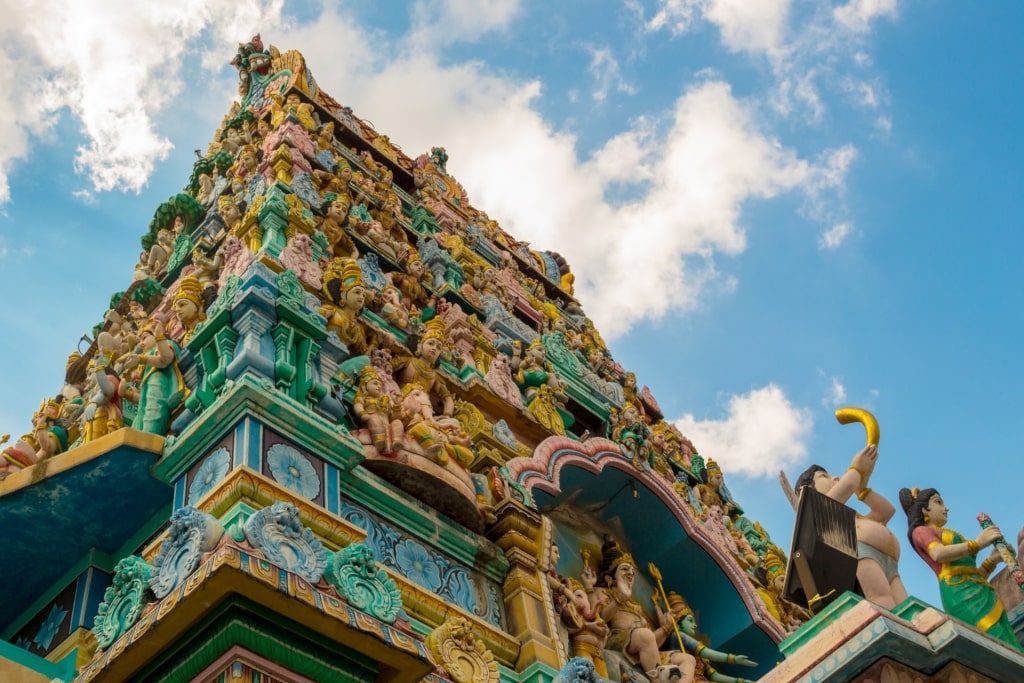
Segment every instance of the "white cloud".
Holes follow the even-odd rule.
[[[623,78],[619,64],[609,48],[586,47],[591,56],[591,62],[588,69],[596,82],[596,87],[592,94],[594,101],[603,102],[613,88],[618,92],[632,95],[636,93],[636,87],[629,83]]]
[[[847,394],[844,386],[838,377],[832,377],[830,386],[827,391],[824,404],[834,406],[841,406],[846,400]]]
[[[822,234],[819,240],[819,248],[826,250],[836,250],[852,232],[852,227],[850,223],[844,222],[836,225]]]
[[[775,55],[782,46],[790,0],[660,0],[657,11],[645,25],[648,30],[655,31],[667,28],[676,36],[689,30],[698,16],[716,25],[720,30],[723,42],[730,50]]]
[[[473,42],[490,33],[504,30],[516,17],[520,10],[520,0],[418,0],[412,11],[414,25],[410,40],[416,49],[427,49],[460,41]]]
[[[301,45],[319,84],[413,156],[443,144],[449,152],[448,170],[465,185],[471,203],[499,221],[506,231],[538,248],[558,251],[567,257],[577,277],[577,295],[606,337],[616,337],[638,321],[693,308],[705,285],[718,279],[713,260],[717,251],[736,255],[747,246],[741,219],[744,203],[796,190],[817,197],[833,191],[841,180],[843,149],[825,154],[817,161],[802,159],[760,127],[756,107],[737,99],[724,81],[707,80],[680,94],[671,111],[633,121],[628,128],[610,138],[588,159],[579,158],[575,136],[555,129],[536,111],[542,83],[495,73],[478,62],[441,65],[431,52],[404,53],[390,61],[367,62],[366,53],[395,54],[379,38],[370,46],[349,18],[326,13],[313,28],[298,27],[274,39],[280,45]],[[417,102],[417,107],[395,106],[396,92],[404,102]]]
[[[810,411],[793,405],[778,386],[771,384],[743,395],[733,395],[728,400],[726,417],[719,419],[698,420],[690,413],[674,421],[675,425],[690,438],[705,458],[715,458],[726,472],[755,476],[773,476],[780,470],[803,459],[807,453],[806,443],[813,426],[813,418]]]
[[[845,5],[837,7],[832,11],[836,21],[850,30],[857,32],[866,32],[870,27],[871,20],[883,16],[895,16],[897,0],[851,0]]]
[[[9,200],[8,178],[15,162],[28,156],[30,139],[44,137],[66,109],[78,122],[85,141],[77,150],[75,169],[88,177],[94,190],[141,190],[158,160],[165,158],[172,144],[156,131],[153,119],[182,89],[181,64],[187,51],[195,49],[194,41],[208,33],[227,46],[240,35],[250,35],[259,25],[271,25],[280,20],[282,0],[181,0],[177,2],[139,3],[128,0],[88,3],[71,0],[43,0],[39,2],[16,2],[6,9],[0,33],[0,85],[9,96],[0,101],[0,124],[6,132],[0,146],[0,203]]]
[[[440,64],[433,44],[416,48],[397,36],[373,32],[329,5],[312,25],[277,24],[276,35],[263,37],[283,50],[300,47],[320,85],[414,157],[438,144],[448,147],[450,171],[467,187],[471,203],[499,220],[509,233],[533,243],[535,248],[561,251],[577,274],[577,295],[608,338],[622,334],[638,321],[692,308],[706,285],[717,282],[716,253],[738,254],[747,246],[741,211],[747,202],[797,190],[814,202],[840,188],[852,153],[844,147],[807,161],[764,130],[755,105],[735,98],[728,84],[712,76],[681,93],[670,110],[637,119],[583,160],[578,156],[576,137],[553,128],[536,110],[542,83],[493,71],[480,62]],[[140,188],[170,143],[157,133],[151,117],[181,88],[179,63],[202,31],[215,31],[215,45],[202,62],[223,65],[227,46],[255,32],[248,24],[271,23],[281,13],[280,2],[221,3],[213,6],[194,0],[190,7],[108,5],[92,16],[79,9],[45,32],[26,9],[15,18],[31,48],[18,51],[19,62],[54,74],[43,118],[67,106],[81,122],[87,139],[77,161],[97,190]],[[440,20],[472,23],[473,8],[465,3],[432,1],[418,4],[418,32]],[[41,134],[47,127],[9,103],[0,105],[0,116],[12,119],[14,134]],[[481,30],[499,30],[516,16],[518,3],[496,1]],[[26,143],[0,158],[0,170],[28,149]],[[63,16],[55,0],[50,0],[52,16]]]

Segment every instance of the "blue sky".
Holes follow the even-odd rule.
[[[1024,521],[1018,498],[1022,324],[1022,143],[1024,50],[1019,35],[1024,5],[999,3],[764,0],[423,0],[419,2],[164,2],[158,14],[131,2],[45,2],[12,7],[2,32],[0,176],[0,322],[7,331],[0,341],[0,433],[22,434],[38,401],[60,389],[65,357],[105,312],[110,294],[126,287],[153,209],[187,183],[195,149],[204,149],[235,94],[236,73],[228,64],[238,43],[260,30],[266,43],[303,52],[321,87],[412,155],[442,144],[472,203],[537,248],[561,251],[576,272],[579,296],[622,364],[636,373],[704,454],[720,461],[733,494],[781,545],[788,545],[793,516],[774,479],[782,467],[794,478],[811,461],[840,472],[863,443],[862,429],[838,426],[831,414],[840,403],[868,407],[881,423],[880,465],[871,485],[895,501],[899,486],[937,486],[951,506],[950,526],[973,536],[976,512],[987,511],[1013,537]],[[911,592],[938,605],[936,581],[906,545],[904,517],[898,512],[890,526],[905,543],[901,571]]]

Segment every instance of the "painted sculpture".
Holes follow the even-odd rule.
[[[797,494],[803,486],[813,486],[816,490],[841,503],[845,503],[854,495],[869,507],[869,514],[857,516],[856,527],[858,554],[857,578],[866,598],[890,610],[908,597],[898,570],[899,546],[894,534],[885,526],[896,510],[886,498],[868,487],[869,480],[877,462],[877,446],[869,445],[855,455],[849,467],[841,477],[831,476],[822,466],[812,465],[800,475],[796,483]]]
[[[153,319],[140,332],[141,353],[130,355],[126,360],[126,369],[140,368],[141,372],[137,388],[131,389],[128,396],[139,407],[132,428],[162,436],[166,434],[172,412],[182,402],[186,389],[177,361],[180,350],[177,344],[165,336],[163,322]]]
[[[605,598],[605,603],[598,612],[610,628],[606,648],[620,652],[630,664],[637,665],[652,680],[656,680],[656,668],[661,662],[660,646],[668,639],[671,629],[671,618],[659,608],[656,625],[650,621],[641,605],[633,596],[633,588],[638,568],[631,555],[624,553],[615,540],[607,540],[601,550],[602,558],[599,573],[587,564],[579,578],[591,597],[591,605]],[[693,656],[677,650],[667,653],[668,663],[680,667],[683,683],[693,680],[696,662]]]
[[[385,392],[384,385],[377,368],[370,365],[363,369],[360,375],[359,384],[353,404],[353,409],[357,417],[369,431],[372,445],[378,452],[385,453],[392,451],[403,435],[402,421],[396,417],[397,411],[392,396]]]
[[[914,550],[939,579],[940,596],[944,611],[1019,651],[1024,651],[1007,619],[1003,605],[987,579],[1003,557],[994,547],[978,569],[976,557],[982,549],[993,545],[1002,534],[998,527],[990,526],[982,530],[975,539],[967,539],[954,530],[944,528],[948,518],[948,507],[937,489],[900,489],[900,501],[908,521],[908,537]]]

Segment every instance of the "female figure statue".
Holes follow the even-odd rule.
[[[901,489],[899,495],[901,505],[908,518],[908,534],[912,547],[939,578],[940,596],[945,611],[950,615],[969,624],[1019,651],[1024,650],[1017,640],[1006,616],[1004,607],[987,578],[1001,560],[1001,555],[994,549],[982,563],[980,571],[975,563],[978,552],[983,548],[992,545],[1002,534],[998,527],[991,526],[981,531],[976,539],[968,540],[956,531],[944,528],[948,518],[948,506],[935,488],[915,489]]]

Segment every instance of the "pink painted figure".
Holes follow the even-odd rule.
[[[221,247],[224,257],[218,281],[218,287],[223,288],[231,275],[241,277],[249,267],[255,259],[254,255],[239,238],[229,235]]]
[[[518,408],[523,408],[522,396],[518,387],[512,377],[512,372],[509,357],[499,352],[493,359],[485,376],[485,380],[492,391],[506,401]]]
[[[280,255],[279,259],[282,265],[294,272],[304,284],[316,290],[320,290],[323,286],[323,271],[319,264],[313,258],[312,241],[310,237],[302,232],[292,238]]]

